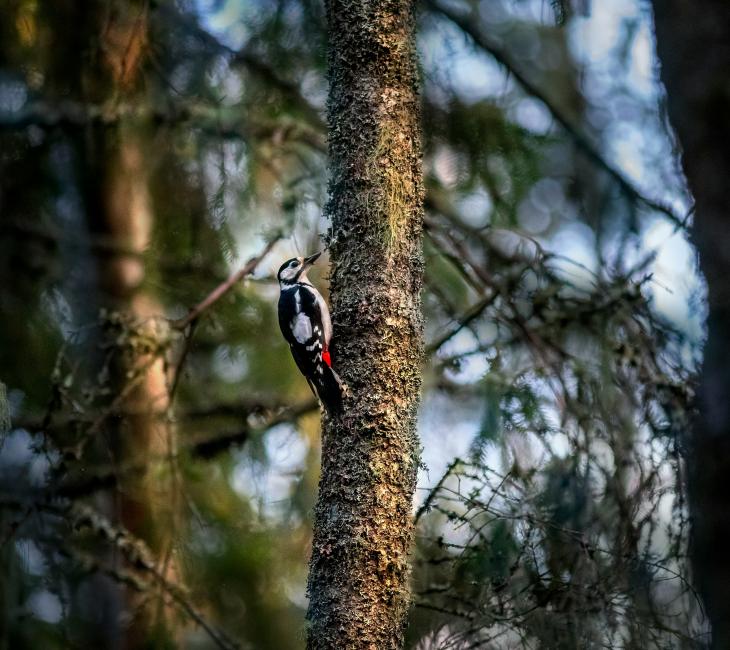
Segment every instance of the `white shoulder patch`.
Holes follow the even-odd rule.
[[[299,343],[303,344],[312,337],[312,325],[310,319],[304,314],[300,312],[294,318],[291,323],[292,332],[295,338]]]

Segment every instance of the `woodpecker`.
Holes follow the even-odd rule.
[[[307,278],[307,270],[322,253],[317,253],[307,258],[293,258],[284,263],[280,268],[277,276],[280,286],[280,297],[278,307],[278,315],[280,328],[289,345],[296,364],[307,380],[312,391],[324,407],[330,418],[343,414],[343,399],[346,389],[339,376],[332,370],[329,349],[333,331],[329,311],[325,300]]]

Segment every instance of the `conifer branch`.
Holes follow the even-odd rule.
[[[511,59],[509,55],[475,26],[475,20],[470,16],[461,14],[435,0],[422,0],[423,6],[432,13],[442,15],[468,35],[476,46],[488,54],[499,64],[505,68],[528,94],[542,102],[575,145],[593,164],[607,172],[628,198],[635,202],[662,213],[679,228],[685,228],[687,224],[687,216],[680,216],[666,203],[645,196],[617,169],[610,164],[581,130],[552,100],[545,91],[527,77],[523,70]]]
[[[98,512],[87,507],[75,507],[72,512],[72,522],[74,530],[78,531],[88,528],[98,537],[106,540],[122,553],[134,569],[151,575],[162,588],[196,623],[202,627],[217,647],[223,650],[240,650],[241,646],[227,637],[223,632],[208,622],[202,614],[190,602],[184,589],[167,578],[164,571],[155,560],[152,553],[145,543],[120,526],[114,526]],[[107,571],[111,576],[115,575]]]

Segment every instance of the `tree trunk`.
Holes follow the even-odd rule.
[[[141,375],[142,379],[129,393],[123,404],[133,413],[113,420],[113,434],[110,438],[115,463],[122,469],[118,478],[113,519],[147,544],[155,553],[169,580],[178,582],[177,564],[172,552],[176,523],[176,503],[174,485],[174,467],[167,466],[175,452],[176,429],[164,415],[170,405],[164,361],[141,349],[116,362],[112,386],[115,396],[125,390],[131,375]],[[98,214],[100,221],[98,234],[111,245],[99,257],[99,282],[105,306],[117,310],[132,318],[140,330],[153,339],[157,338],[166,314],[157,300],[144,286],[144,262],[142,256],[149,245],[153,220],[151,202],[148,190],[148,172],[145,160],[150,154],[143,142],[144,129],[139,132],[135,126],[122,124],[115,128],[102,127],[97,139],[97,149],[101,154],[99,187],[101,192]],[[126,600],[132,619],[125,632],[124,650],[136,650],[149,647],[152,638],[159,640],[169,636],[168,619],[172,612],[155,598],[141,606],[144,597],[127,588]]]
[[[699,253],[700,268],[707,282],[709,310],[707,338],[698,397],[699,414],[688,445],[689,490],[693,524],[693,566],[713,629],[713,648],[730,648],[730,531],[730,3],[726,0],[654,0],[658,56],[661,63],[661,77],[667,89],[669,117],[682,145],[684,171],[696,201],[692,240]]]
[[[419,449],[416,426],[420,387],[419,366],[423,349],[420,297],[423,264],[421,251],[422,183],[420,160],[418,85],[414,2],[410,0],[375,0],[368,2],[326,1],[330,36],[329,59],[330,198],[325,211],[333,222],[328,241],[332,267],[330,280],[334,330],[333,365],[349,388],[345,414],[340,421],[323,420],[322,468],[309,578],[308,649],[394,649],[402,646],[405,621],[410,602],[408,557],[412,534],[412,502],[417,476]]]
[[[98,281],[102,306],[119,312],[132,319],[141,332],[155,340],[165,316],[164,310],[145,282],[144,255],[150,245],[154,218],[149,186],[149,161],[153,156],[153,131],[150,125],[129,119],[109,125],[93,123],[85,135],[89,181],[86,190],[90,226],[93,236],[105,245],[97,248]],[[111,386],[114,398],[127,389],[132,377],[141,375],[141,379],[128,394],[123,403],[133,414],[109,420],[113,434],[109,438],[114,461],[119,471],[112,518],[151,548],[169,580],[178,582],[178,565],[172,552],[176,525],[176,500],[174,467],[165,467],[174,454],[176,430],[164,416],[170,404],[164,360],[153,356],[141,346],[114,361]],[[122,2],[99,14],[97,37],[102,54],[88,76],[96,81],[91,87],[98,101],[143,101],[142,89],[148,34],[147,4]],[[171,643],[170,620],[173,611],[163,604],[162,593],[157,599],[125,587],[125,598],[130,620],[125,630],[123,649],[133,650]]]

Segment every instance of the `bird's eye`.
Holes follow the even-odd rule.
[[[299,261],[295,261],[292,263],[292,267],[296,267],[300,265]]]

